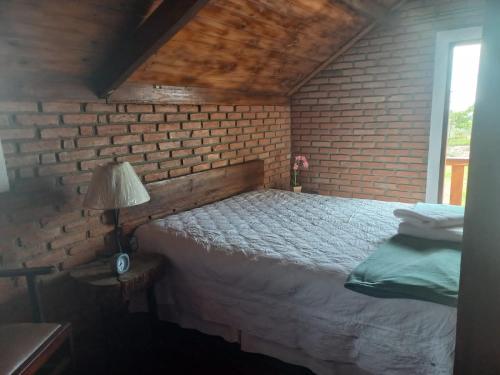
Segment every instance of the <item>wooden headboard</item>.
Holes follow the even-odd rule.
[[[144,222],[151,218],[156,218],[187,210],[224,199],[231,196],[263,187],[264,183],[264,163],[262,159],[192,174],[149,184],[146,187],[151,197],[151,202],[123,210],[122,218],[127,227]]]

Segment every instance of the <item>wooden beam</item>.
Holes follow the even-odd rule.
[[[356,43],[373,30],[378,25],[384,21],[380,17],[377,21],[373,21],[345,44],[331,56],[323,62],[318,66],[309,74],[289,91],[287,95],[290,96],[294,95],[301,88],[319,73],[331,64],[346,52],[352,48]],[[400,0],[399,2],[386,12],[385,17],[391,14],[401,7],[408,0]]]
[[[455,354],[454,375],[477,375],[500,374],[500,284],[499,280],[500,260],[500,156],[499,152],[500,136],[500,123],[498,99],[500,95],[500,26],[500,2],[496,0],[488,0],[486,4],[480,67],[471,142],[470,167],[465,215],[460,288],[458,306],[457,340]]]
[[[289,98],[284,95],[281,96],[232,90],[226,90],[210,88],[170,86],[163,86],[130,82],[126,82],[108,98],[108,102],[167,102],[179,104],[224,104],[265,105],[289,105]]]
[[[126,82],[109,97],[108,101],[113,103],[126,102],[142,102],[146,103],[163,102],[168,102],[176,104],[231,104],[254,105],[289,105],[289,98],[284,95],[271,95],[267,93],[217,89],[211,88],[163,86],[131,82]],[[100,100],[83,80],[78,80],[68,76],[49,74],[38,74],[18,76],[11,74],[7,74],[0,78],[0,100],[17,100],[21,101],[30,100],[36,101],[93,102]]]
[[[381,19],[386,15],[389,10],[385,7],[377,3],[373,0],[339,0],[343,3],[350,8],[366,16],[376,20]]]
[[[169,40],[187,23],[193,18],[196,14],[209,0],[164,0],[155,10],[125,42],[121,44],[120,48],[113,53],[100,71],[95,75],[94,81],[95,91],[98,96],[102,98],[108,96],[130,77],[132,73]]]

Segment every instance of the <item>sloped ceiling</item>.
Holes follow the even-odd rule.
[[[213,0],[208,3],[193,19],[152,57],[131,76],[130,81],[146,82],[159,84],[213,87],[246,91],[285,93],[295,84],[364,27],[369,20],[341,4],[336,4],[328,0],[297,0],[293,1],[275,0]]]
[[[158,2],[138,0],[108,0],[104,1],[94,0],[1,0],[0,5],[0,48],[1,78],[12,77],[17,78],[43,76],[71,77],[84,79],[90,77],[97,68],[105,62],[107,52],[129,34],[150,12],[151,7]]]
[[[173,35],[128,76],[128,82],[139,84],[193,87],[222,90],[237,90],[246,92],[285,95],[310,73],[373,21],[372,15],[360,12],[356,4],[371,2],[388,9],[396,0],[210,0]],[[0,61],[3,67],[0,73],[0,81],[3,91],[8,87],[17,90],[21,87],[30,92],[30,85],[51,83],[78,82],[89,86],[99,70],[109,62],[109,57],[119,44],[125,50],[128,38],[149,20],[148,16],[155,12],[161,1],[127,0],[65,0],[5,0],[0,3]]]

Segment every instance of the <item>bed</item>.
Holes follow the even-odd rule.
[[[163,253],[170,263],[167,275],[156,289],[160,317],[186,328],[193,328],[208,334],[219,335],[231,342],[239,342],[243,351],[266,354],[289,363],[306,366],[319,375],[334,374],[451,374],[455,338],[456,308],[418,300],[374,298],[347,290],[343,285],[351,270],[369,256],[380,243],[396,233],[398,222],[391,212],[404,204],[366,200],[338,198],[261,188],[150,222],[139,227],[136,232],[140,251]]]

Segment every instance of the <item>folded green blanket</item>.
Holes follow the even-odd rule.
[[[397,235],[381,245],[372,255],[354,269],[345,283],[345,287],[357,292],[379,298],[404,298],[428,301],[450,306],[457,306],[461,255],[459,243],[431,240],[401,235]]]

